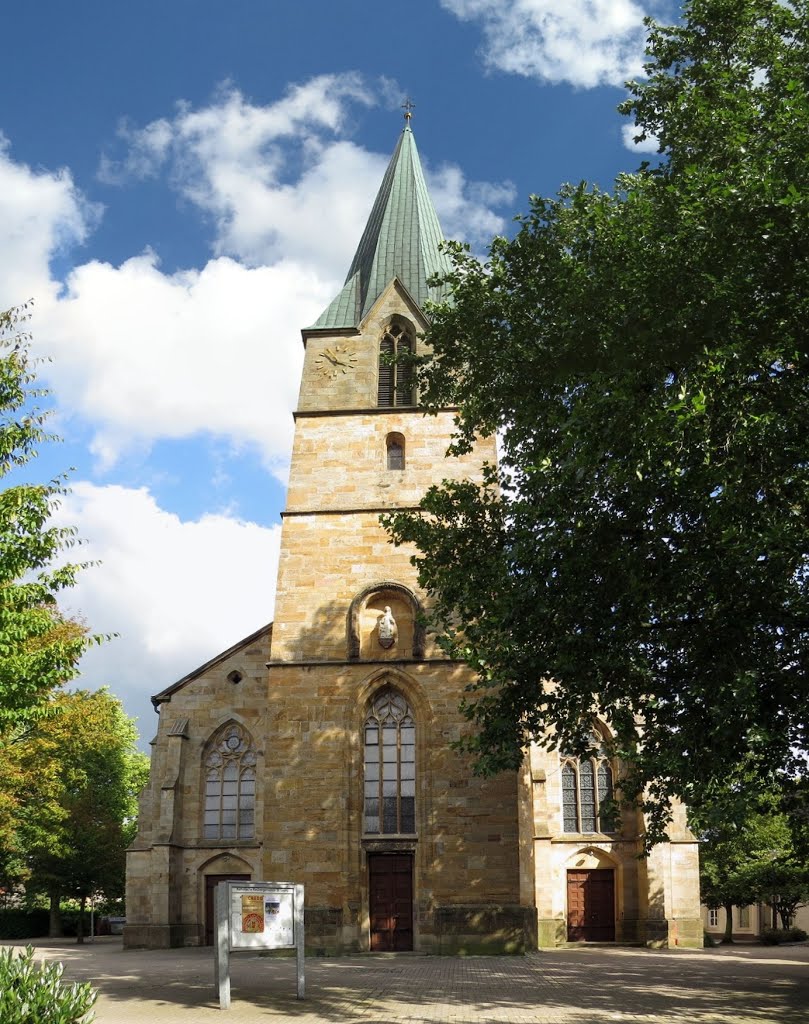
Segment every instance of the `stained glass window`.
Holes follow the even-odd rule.
[[[597,773],[598,797],[600,830],[604,832],[612,832],[615,828],[615,820],[613,811],[610,803],[613,799],[613,776],[611,766],[605,761],[601,761],[598,766]]]
[[[590,760],[579,762],[579,784],[581,828],[581,832],[596,832],[596,809],[593,765]]]
[[[563,822],[564,832],[578,832],[578,801],[576,773],[573,767],[569,764],[565,764],[562,769]]]
[[[563,761],[561,770],[563,831],[581,833],[614,832],[616,825],[612,802],[614,794],[613,773],[601,740],[597,737],[596,755],[589,758],[576,758],[569,754],[562,754]]]
[[[364,830],[370,834],[415,834],[415,724],[412,712],[404,698],[392,688],[387,687],[376,695],[365,723],[364,740]]]

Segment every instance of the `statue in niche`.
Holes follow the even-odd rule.
[[[380,646],[385,649],[391,648],[396,642],[398,632],[396,622],[391,610],[390,606],[385,606],[384,613],[377,618],[377,627],[378,641]]]

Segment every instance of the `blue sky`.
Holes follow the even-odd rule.
[[[75,467],[59,519],[76,525],[85,543],[80,556],[98,561],[64,603],[96,630],[121,636],[85,657],[83,686],[110,685],[149,740],[157,726],[148,697],[272,618],[280,523],[301,360],[300,328],[313,322],[341,285],[402,124],[400,105],[408,95],[415,101],[413,128],[445,235],[467,240],[480,253],[494,233],[509,233],[532,192],[552,196],[563,182],[585,180],[609,187],[617,172],[635,169],[643,156],[631,142],[631,126],[616,113],[625,80],[641,71],[644,13],[670,20],[674,8],[665,0],[416,0],[408,6],[345,0],[339,4],[313,0],[141,0],[136,5],[97,0],[40,0],[7,13],[0,118],[0,307],[34,298],[34,335],[62,443],[44,448],[32,471],[41,478]]]

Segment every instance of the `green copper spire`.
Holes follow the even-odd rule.
[[[420,307],[429,299],[436,301],[443,297],[444,289],[428,287],[427,281],[433,274],[449,272],[450,260],[437,249],[443,237],[438,219],[426,186],[414,137],[408,119],[387,169],[371,213],[342,290],[313,325],[311,329],[338,329],[358,326],[382,292],[393,279],[397,278]]]

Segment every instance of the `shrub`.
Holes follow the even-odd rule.
[[[49,928],[49,913],[47,909],[39,908],[8,907],[0,910],[0,939],[17,939],[47,936]]]
[[[716,940],[707,932],[703,932],[703,944],[704,948],[713,948],[716,944]]]
[[[775,945],[794,942],[801,942],[807,939],[807,932],[800,928],[793,927],[788,929],[764,929],[760,936],[762,943],[769,945]]]
[[[88,983],[62,984],[63,964],[54,962],[38,965],[33,960],[34,950],[29,946],[17,956],[12,948],[0,951],[0,1021],[4,1024],[90,1024],[96,1015],[90,1011],[98,995]]]

